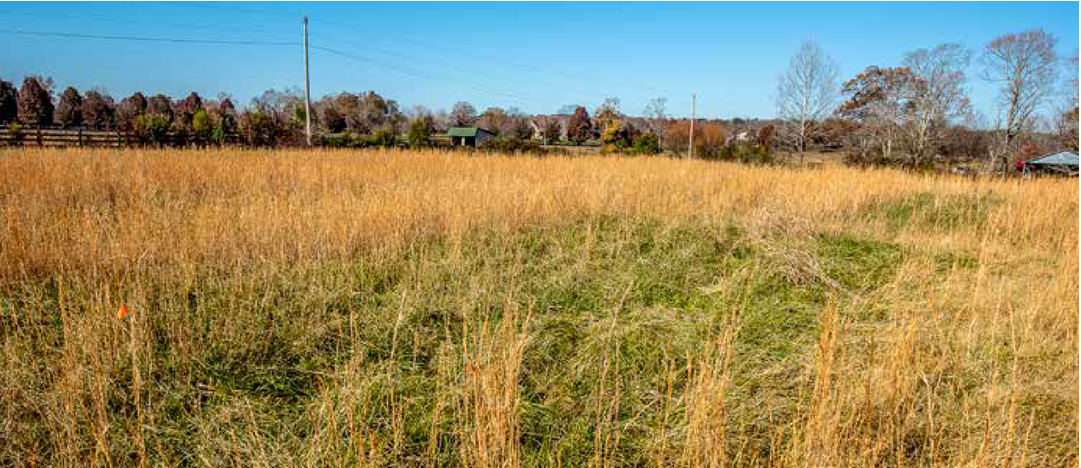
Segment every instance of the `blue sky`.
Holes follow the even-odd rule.
[[[488,106],[517,107],[529,113],[553,113],[564,104],[585,104],[591,110],[606,97],[620,97],[624,113],[640,114],[649,98],[667,96],[672,115],[688,115],[691,91],[698,94],[698,115],[708,117],[772,117],[774,82],[800,44],[810,38],[840,63],[842,80],[871,65],[896,66],[907,51],[956,41],[976,51],[998,35],[1040,27],[1061,39],[1058,50],[1063,57],[1075,55],[1078,45],[1078,2],[980,2],[946,3],[902,2],[625,3],[621,2],[577,3],[296,3],[292,2],[172,3],[0,3],[1,29],[98,35],[236,41],[293,42],[302,40],[301,15],[311,17],[311,44],[340,51],[311,50],[313,100],[327,93],[374,90],[407,108],[417,103],[436,110],[466,99],[482,110]],[[119,99],[137,91],[182,97],[192,90],[210,98],[224,91],[243,104],[266,89],[303,86],[303,53],[301,45],[216,45],[0,34],[0,79],[19,82],[26,73],[53,76],[58,87],[103,88]],[[978,79],[980,66],[975,59],[968,71],[973,101],[979,111],[991,116],[995,110],[993,90]]]

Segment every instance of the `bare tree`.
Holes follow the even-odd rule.
[[[500,136],[508,136],[511,132],[512,119],[504,109],[497,107],[489,107],[484,112],[477,120],[477,125],[482,128],[491,131]]]
[[[579,104],[564,104],[558,108],[556,114],[567,115],[571,115],[575,113],[578,107],[584,107]]]
[[[785,73],[779,77],[775,99],[778,117],[783,121],[781,136],[790,141],[800,154],[801,162],[808,145],[812,138],[815,124],[825,119],[835,107],[838,88],[837,79],[839,66],[821,48],[809,40],[801,46],[799,50],[790,60],[789,66]]]
[[[971,60],[971,52],[957,44],[943,44],[930,49],[919,49],[905,55],[903,66],[908,68],[920,82],[912,102],[911,121],[907,127],[910,140],[910,149],[917,165],[923,162],[939,137],[940,132],[952,121],[966,114],[971,110],[965,87],[966,77],[964,72]]]
[[[667,98],[663,97],[659,97],[649,101],[646,106],[644,111],[644,115],[649,121],[650,130],[658,139],[663,138],[663,134],[665,127],[667,116],[666,117]]]
[[[1079,125],[1079,106],[1078,53],[1076,49],[1073,56],[1065,60],[1065,66],[1068,72],[1061,101],[1056,112],[1057,116],[1055,123],[1056,131],[1060,144],[1074,151],[1078,151]]]
[[[986,45],[980,60],[983,66],[982,79],[998,84],[1000,104],[1004,109],[1005,143],[1010,146],[1016,137],[1028,127],[1035,113],[1053,92],[1058,72],[1058,63],[1055,47],[1059,40],[1041,29],[999,36]]]
[[[454,104],[449,115],[450,124],[455,126],[472,125],[477,119],[477,113],[475,107],[467,102],[461,101]]]

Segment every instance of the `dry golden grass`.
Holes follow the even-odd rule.
[[[0,465],[471,466],[1078,466],[1078,181],[970,179],[835,167],[801,170],[655,158],[461,156],[419,151],[142,151],[9,149],[0,151],[0,436]]]

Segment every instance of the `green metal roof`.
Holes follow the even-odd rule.
[[[484,132],[490,134],[494,132],[475,126],[455,126],[449,128],[446,134],[449,137],[476,137],[479,132]]]
[[[474,126],[462,126],[460,127],[452,127],[447,130],[447,135],[451,137],[475,137],[477,133],[478,128]]]

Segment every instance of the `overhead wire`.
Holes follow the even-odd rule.
[[[312,33],[312,37],[316,39],[327,39],[338,44],[348,45],[355,50],[364,50],[396,58],[406,59],[410,61],[440,68],[456,73],[472,76],[471,81],[478,81],[476,76],[485,74],[485,78],[490,81],[497,81],[519,87],[521,80],[488,75],[478,70],[471,70],[461,66],[451,65],[435,60],[402,53],[383,48],[369,44],[359,44],[344,39],[339,36],[322,33]],[[550,88],[566,92],[568,88],[573,86],[546,83]],[[539,102],[540,98],[527,94],[522,94],[530,99]],[[580,93],[583,89],[579,88],[575,90]],[[457,79],[458,82],[465,79]]]
[[[463,68],[447,65],[433,60],[373,46],[369,44],[362,45],[325,33],[310,33],[311,37],[315,39],[327,38],[336,43],[351,46],[352,50],[348,52],[341,50],[340,46],[333,51],[323,46],[324,52],[334,53],[339,56],[372,64],[417,77],[434,80],[440,80],[446,78],[463,83],[469,88],[489,94],[497,95],[523,101],[539,101],[538,97],[532,96],[528,97],[520,93],[514,93],[495,90],[490,86],[480,86],[475,84],[478,78],[466,79],[449,76],[440,77],[428,72],[420,71],[416,65],[407,66],[399,65],[365,56],[357,53],[356,49],[362,49],[374,51],[397,58],[404,58],[414,62],[420,62],[461,73]],[[167,4],[171,6],[184,6],[235,12],[266,17],[283,18],[285,15],[268,12],[202,2],[186,2],[177,4]],[[566,89],[565,85],[553,86],[559,89]],[[354,32],[350,28],[349,33]],[[335,29],[344,29],[339,27]]]
[[[115,40],[150,42],[226,45],[260,45],[283,46],[289,45],[296,46],[304,44],[297,41],[267,41],[245,40],[221,40],[154,37],[129,36],[70,33],[47,31],[40,31],[0,29],[0,34],[9,34],[88,39]]]
[[[421,78],[435,80],[440,80],[444,78],[436,76],[411,68],[357,55],[337,49],[323,46],[310,44],[309,48],[333,54],[351,60],[372,64],[397,71],[404,74]],[[521,101],[528,101],[529,98],[515,94],[498,91],[478,86],[465,81],[465,85],[475,90],[486,93]]]
[[[525,63],[509,58],[477,53],[440,44],[432,43],[390,33],[382,33],[384,39],[391,39],[402,42],[407,42],[425,47],[439,49],[459,55],[487,61],[505,66],[509,66],[529,71],[533,73],[548,74],[573,85],[583,84],[583,76],[579,73],[563,72],[549,66],[539,66]],[[667,90],[636,84],[632,82],[622,82],[616,87],[629,87],[644,91],[666,94],[671,92]],[[320,19],[320,23],[325,23],[329,26],[341,29],[354,29],[356,28],[335,20]],[[595,82],[598,80],[584,80]],[[559,85],[560,88],[567,85]]]
[[[221,39],[201,39],[94,34],[12,29],[0,29],[0,33],[52,37],[170,43],[221,45],[274,46],[298,46],[303,44],[299,41],[284,41]],[[449,79],[460,82],[472,89],[488,94],[516,100],[523,103],[541,101],[537,97],[497,90],[489,86],[481,86],[476,84],[479,80],[475,77],[467,79],[450,76],[439,76],[412,66],[402,65],[361,55],[352,51],[348,51],[316,44],[310,44],[311,48],[339,56],[350,60],[374,65],[408,75],[429,80],[441,80]],[[316,38],[326,38],[358,48],[363,48],[399,58],[405,58],[414,62],[423,62],[460,73],[464,72],[462,68],[369,45],[362,46],[324,34],[312,34]],[[214,5],[203,5],[196,2],[188,2],[180,5],[190,6],[268,16],[267,12]],[[546,70],[538,67],[520,64],[502,59],[466,53],[473,56],[538,71]],[[216,26],[171,23],[172,26],[196,29],[212,29]],[[88,19],[140,25],[140,22],[125,20],[112,20],[88,15]],[[398,38],[416,44],[448,50],[454,49],[405,38]],[[339,30],[349,28],[345,24],[332,21],[320,20],[330,27]],[[568,85],[551,85],[555,89],[566,91]],[[272,30],[273,33],[287,34],[284,30]],[[571,83],[578,85],[581,81],[580,76]],[[178,6],[168,3],[161,5]],[[581,94],[583,88],[576,89]]]
[[[8,15],[48,19],[66,19],[84,21],[88,20],[93,21],[132,25],[143,25],[157,27],[170,27],[211,31],[220,31],[224,28],[220,25],[168,22],[152,22],[84,14],[73,15],[61,12],[35,12],[4,10],[0,10],[3,14]],[[247,26],[242,33],[263,34],[295,34],[295,31],[287,31],[283,29],[269,29],[261,28],[253,29]]]
[[[27,30],[0,29],[0,34],[32,35],[32,36],[126,41],[216,45],[277,46],[302,46],[303,42],[295,41],[232,40],[222,39],[198,39],[167,37],[155,37],[120,35],[109,35]],[[412,76],[433,80],[440,80],[444,78],[425,73],[414,68],[401,66],[371,58],[361,56],[337,49],[316,44],[308,44],[313,49],[319,50],[352,60],[372,64]],[[530,99],[521,95],[493,90],[466,82],[465,85],[478,91],[520,101],[529,101]]]
[[[362,49],[385,55],[397,59],[405,59],[411,62],[419,62],[426,61],[428,65],[434,66],[454,73],[475,76],[476,73],[457,66],[451,65],[436,61],[427,61],[419,57],[407,54],[404,54],[374,46],[364,45],[360,45],[338,37],[324,33],[312,34],[311,37],[316,40],[326,39],[337,44],[349,46],[354,50]],[[473,88],[480,90],[482,89],[513,96],[520,99],[538,101],[538,97],[527,93],[495,91],[490,87]],[[452,75],[443,75],[451,80],[465,83],[470,86],[475,86],[474,82],[479,81],[475,78],[463,78]],[[375,61],[375,59],[366,59],[371,60]],[[412,68],[417,69],[414,65]]]
[[[382,32],[380,38],[412,43],[426,47],[438,49],[499,64],[503,66],[510,66],[531,71],[536,74],[547,75],[557,75],[567,83],[553,86],[552,88],[566,90],[568,86],[576,87],[578,92],[585,90],[579,86],[584,82],[598,83],[598,80],[584,80],[580,73],[562,72],[549,66],[542,67],[535,65],[525,64],[510,58],[479,54],[458,48],[451,47],[441,44],[435,44],[390,33]],[[183,2],[172,6],[195,7],[237,12],[246,14],[278,19],[285,18],[283,14],[267,12],[268,11],[223,6],[204,2]],[[672,91],[621,80],[619,84],[607,83],[617,89],[629,87],[644,91],[668,95]],[[336,20],[319,17],[319,23],[335,29],[352,33],[356,30],[357,26]],[[531,79],[536,80],[538,76],[534,75]]]

